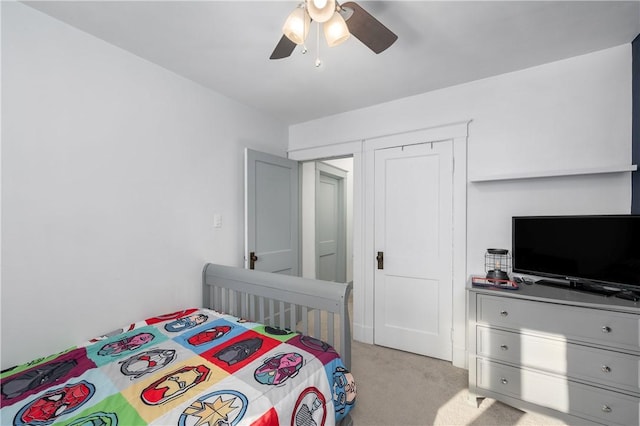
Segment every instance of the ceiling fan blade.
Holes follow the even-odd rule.
[[[269,59],[280,59],[285,58],[290,56],[294,50],[297,45],[287,37],[283,35],[274,50]]]
[[[350,9],[354,12],[347,18],[346,23],[350,33],[360,40],[364,44],[377,54],[385,50],[393,44],[397,40],[398,36],[391,31],[385,26],[356,3],[352,2],[341,3],[342,8]]]

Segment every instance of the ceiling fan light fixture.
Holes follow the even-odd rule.
[[[305,9],[300,7],[292,12],[286,20],[282,30],[284,35],[293,42],[297,44],[301,44],[305,41],[309,31],[310,23],[310,18]]]
[[[323,26],[325,38],[329,47],[333,47],[338,45],[342,43],[347,40],[350,36],[349,30],[343,17],[339,13],[335,13]]]
[[[399,37],[355,2],[350,1],[340,4],[335,0],[297,0],[301,2],[298,7],[288,18],[283,28],[283,33],[269,59],[282,59],[290,56],[298,45],[302,45],[306,52],[305,42],[312,19],[318,24],[317,41],[317,49],[319,52],[320,27],[322,25],[327,43],[331,47],[342,43],[352,35],[377,55],[384,51],[397,41]],[[326,15],[320,14],[319,11],[323,11]]]
[[[335,0],[306,0],[306,6],[309,14],[312,19],[317,22],[323,23],[328,21],[334,14],[336,10],[336,4]]]

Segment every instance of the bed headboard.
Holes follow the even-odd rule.
[[[335,348],[341,356],[347,368],[351,368],[351,333],[348,306],[348,299],[352,284],[330,282],[207,263],[203,271],[203,307],[215,310],[269,325],[301,332],[327,342]]]

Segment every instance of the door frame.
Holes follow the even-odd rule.
[[[375,271],[374,224],[373,212],[374,208],[373,187],[367,182],[374,182],[374,158],[375,150],[413,144],[417,141],[421,143],[453,140],[454,171],[453,176],[453,283],[452,296],[453,304],[452,333],[453,347],[452,362],[456,367],[467,368],[466,329],[467,238],[467,143],[470,120],[438,126],[373,137],[361,140],[332,143],[326,145],[292,150],[288,151],[288,158],[300,161],[310,161],[322,158],[353,156],[354,162],[353,181],[353,338],[358,341],[373,344],[374,310],[374,275]]]

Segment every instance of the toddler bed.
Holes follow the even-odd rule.
[[[347,300],[350,287],[344,284],[298,278],[211,264],[206,264],[203,273],[203,308],[192,308],[130,324],[112,333],[91,340],[63,352],[4,371],[1,376],[0,424],[21,426],[58,424],[78,426],[152,425],[207,426],[238,425],[290,425],[300,426],[348,424],[356,393],[354,380],[348,369],[350,364],[350,337]]]

